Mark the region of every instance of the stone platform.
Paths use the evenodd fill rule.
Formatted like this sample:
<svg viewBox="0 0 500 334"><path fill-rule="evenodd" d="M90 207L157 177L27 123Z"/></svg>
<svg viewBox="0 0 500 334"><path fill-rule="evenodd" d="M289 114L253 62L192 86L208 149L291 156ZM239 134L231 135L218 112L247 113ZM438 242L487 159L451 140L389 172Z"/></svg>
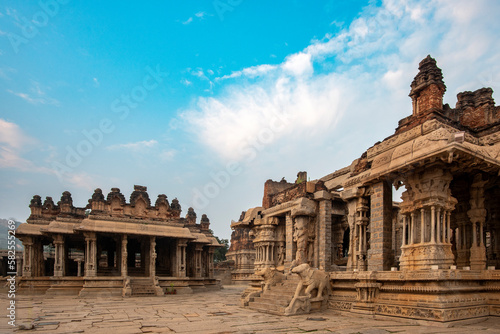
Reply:
<svg viewBox="0 0 500 334"><path fill-rule="evenodd" d="M238 306L239 296L246 286L226 286L223 290L189 295L170 295L162 297L140 297L120 298L114 297L98 298L83 298L63 296L16 296L16 307L17 324L26 325L34 324L33 330L18 330L14 333L124 333L294 333L306 332L347 334L352 333L380 334L393 333L423 333L427 334L438 333L500 333L500 318L477 319L472 323L455 324L453 328L441 327L423 322L382 318L345 314L332 310L328 310L308 315L285 317L261 313ZM0 324L0 333L12 333L14 329L7 325L6 317ZM8 298L0 298L0 309L6 310Z"/></svg>
<svg viewBox="0 0 500 334"><path fill-rule="evenodd" d="M374 271L352 272L334 272L330 273L333 291L329 301L329 307L334 310L345 311L367 315L375 315L408 318L439 322L457 322L469 319L500 315L500 270L464 270L450 269L446 270L436 269L437 270L395 271L378 272Z"/></svg>

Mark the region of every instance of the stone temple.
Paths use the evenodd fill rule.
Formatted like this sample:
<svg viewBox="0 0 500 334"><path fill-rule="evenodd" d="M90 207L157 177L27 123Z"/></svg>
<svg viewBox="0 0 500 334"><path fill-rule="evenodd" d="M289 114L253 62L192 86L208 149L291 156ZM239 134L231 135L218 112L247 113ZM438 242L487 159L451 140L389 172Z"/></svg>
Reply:
<svg viewBox="0 0 500 334"><path fill-rule="evenodd" d="M62 294L78 294L82 296L129 295L163 295L168 292L190 293L196 290L216 289L220 288L213 274L213 253L219 244L209 229L210 223L206 215L202 215L200 223L196 223L196 213L190 207L185 218L180 218L181 206L176 198L170 204L166 195L160 194L153 206L145 186L135 186L128 204L119 189L114 187L106 198L100 189L96 189L87 206L82 208L74 207L71 194L65 191L56 206L50 196L42 203L40 196L35 195L30 204L31 214L26 223L17 227L16 236L23 242L24 250L22 276L19 282L19 290L33 293Z"/></svg>
<svg viewBox="0 0 500 334"><path fill-rule="evenodd" d="M232 280L252 282L242 297L243 305L258 310L280 314L298 314L328 307L339 311L444 322L500 315L500 106L495 106L491 87L458 93L455 108L442 103L446 88L441 70L429 55L420 62L418 72L411 85L412 114L399 122L394 134L371 147L348 166L316 180L308 181L307 173L300 172L295 183L265 181L262 205L245 211L239 220L231 224L233 231L229 256L235 263ZM393 202L393 191L402 189L401 202ZM329 286L323 285L323 273L328 276Z"/></svg>

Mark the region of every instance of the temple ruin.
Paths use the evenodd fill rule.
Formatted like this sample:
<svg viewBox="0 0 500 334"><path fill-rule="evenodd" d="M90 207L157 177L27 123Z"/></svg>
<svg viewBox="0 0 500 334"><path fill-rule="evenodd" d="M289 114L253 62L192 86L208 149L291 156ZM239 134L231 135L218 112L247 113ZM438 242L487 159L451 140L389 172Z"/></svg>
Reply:
<svg viewBox="0 0 500 334"><path fill-rule="evenodd" d="M303 313L326 306L339 311L446 322L500 315L500 107L494 105L491 87L458 93L456 107L442 104L446 88L441 70L430 55L420 62L418 73L411 84L412 114L400 121L393 135L372 146L350 165L316 180L308 181L306 172L300 172L293 183L266 180L262 205L248 210L238 221L232 223L234 242L240 245L254 244L234 250L232 254L254 254L253 271L263 277L266 268L284 273L287 278L283 283L267 284L265 291L257 284L252 284L242 297L243 304L253 309L286 315L296 298L301 298L301 304L290 314ZM316 305L311 299L314 294L295 292L298 280L294 273L304 264L309 268L328 273L331 291L324 299L318 293ZM237 277L241 272L255 281L257 276L250 274L252 263L235 260ZM404 189L400 202L393 202L393 190Z"/></svg>
<svg viewBox="0 0 500 334"><path fill-rule="evenodd" d="M56 205L50 196L42 203L41 196L35 195L30 204L31 214L26 223L19 225L15 235L22 241L24 248L22 276L19 282L20 291L36 293L78 294L82 296L109 295L163 295L167 292L188 293L202 289L219 288L213 274L213 251L220 245L209 229L210 223L206 215L202 215L200 223L196 223L197 215L190 207L185 218L180 218L181 206L176 198L169 203L165 194L159 195L153 206L145 186L135 186L128 204L118 188L112 188L106 198L101 189L96 189L86 207L74 207L71 195L67 190Z"/></svg>

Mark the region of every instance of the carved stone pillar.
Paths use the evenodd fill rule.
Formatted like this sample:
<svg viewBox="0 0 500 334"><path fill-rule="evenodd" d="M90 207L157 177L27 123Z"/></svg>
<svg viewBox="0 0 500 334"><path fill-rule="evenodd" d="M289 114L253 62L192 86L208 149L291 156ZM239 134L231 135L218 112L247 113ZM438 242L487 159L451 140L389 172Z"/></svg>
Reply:
<svg viewBox="0 0 500 334"><path fill-rule="evenodd" d="M24 253L23 260L24 258L23 267L23 276L26 277L33 277L32 265L34 257L33 246L33 238L31 237L23 237L22 241L24 248Z"/></svg>
<svg viewBox="0 0 500 334"><path fill-rule="evenodd" d="M356 236L356 230L355 219L356 215L357 199L353 198L348 200L347 205L348 212L347 219L350 231L351 231L350 236L348 256L348 260L346 270L352 270L357 268L357 249L356 245L357 241Z"/></svg>
<svg viewBox="0 0 500 334"><path fill-rule="evenodd" d="M182 239L178 239L177 241L176 254L176 267L175 274L176 272L176 277L186 277L186 250L187 244L186 240Z"/></svg>
<svg viewBox="0 0 500 334"><path fill-rule="evenodd" d="M208 250L208 278L214 278L214 249L213 247L209 247Z"/></svg>
<svg viewBox="0 0 500 334"><path fill-rule="evenodd" d="M196 244L195 247L195 277L199 278L202 277L202 257L203 245L201 244Z"/></svg>
<svg viewBox="0 0 500 334"><path fill-rule="evenodd" d="M91 277L95 277L97 274L97 253L96 236L95 232L84 233L86 243L85 258L85 276Z"/></svg>
<svg viewBox="0 0 500 334"><path fill-rule="evenodd" d="M405 181L406 190L402 195L401 214L406 215L406 221L410 216L410 241L402 246L402 253L400 259L400 269L405 270L429 269L436 264L439 268L448 269L453 263L454 257L451 249L450 224L450 213L455 207L457 200L451 196L450 183L453 178L449 171L437 166L418 169L408 176Z"/></svg>
<svg viewBox="0 0 500 334"><path fill-rule="evenodd" d="M484 184L488 181L482 181L482 174L476 174L470 189L470 209L467 213L472 225L472 244L470 250L470 265L472 270L481 270L486 269L486 251L483 234L483 228L486 217L486 210L484 206Z"/></svg>
<svg viewBox="0 0 500 334"><path fill-rule="evenodd" d="M286 249L285 253L286 257L285 262L285 267L288 269L295 258L296 252L296 246L294 242L293 241L293 221L292 217L290 213L287 213L285 218L286 226L285 224L286 244Z"/></svg>
<svg viewBox="0 0 500 334"><path fill-rule="evenodd" d="M317 239L318 240L319 256L319 266L318 266L320 270L329 270L332 262L332 254L331 250L332 246L332 201L329 198L323 199L319 202L319 214L318 218L319 222L319 232L318 230L319 235Z"/></svg>
<svg viewBox="0 0 500 334"><path fill-rule="evenodd" d="M497 186L489 189L488 191L485 191L485 207L487 211L487 217L486 221L488 225L487 230L490 234L489 243L487 259L487 266L495 266L498 270L500 267L500 189L498 182L497 180Z"/></svg>
<svg viewBox="0 0 500 334"><path fill-rule="evenodd" d="M317 202L306 198L301 198L297 203L297 205L290 211L294 222L293 231L293 239L296 249L295 258L294 260L296 265L307 263L312 266L314 266L313 260L318 257L313 253L318 249L315 249L314 245L316 237L316 219L315 219L317 207Z"/></svg>
<svg viewBox="0 0 500 334"><path fill-rule="evenodd" d="M297 265L307 263L308 257L307 258L308 241L309 237L308 234L309 216L301 215L295 217L294 231L293 238L297 249L295 259Z"/></svg>
<svg viewBox="0 0 500 334"><path fill-rule="evenodd" d="M470 249L472 241L470 224L469 226L468 222L468 218L465 213L456 215L457 223L457 257L456 262L458 267L462 268L470 265Z"/></svg>
<svg viewBox="0 0 500 334"><path fill-rule="evenodd" d="M54 268L54 276L56 277L60 277L64 276L65 270L65 258L64 239L63 235L59 234L55 234L57 235L54 235L55 257Z"/></svg>
<svg viewBox="0 0 500 334"><path fill-rule="evenodd" d="M150 248L149 257L150 261L149 262L149 277L155 277L156 275L156 260L157 256L156 249L156 237L154 236L150 236Z"/></svg>
<svg viewBox="0 0 500 334"><path fill-rule="evenodd" d="M372 185L370 200L370 249L368 252L368 271L377 271L390 270L394 260L394 252L392 246L392 229L393 213L392 190L392 184L385 181L381 181Z"/></svg>
<svg viewBox="0 0 500 334"><path fill-rule="evenodd" d="M355 222L355 231L356 251L355 268L361 271L367 271L367 229L369 221L368 213L369 209L368 203L368 199L364 197L359 197L357 200Z"/></svg>
<svg viewBox="0 0 500 334"><path fill-rule="evenodd" d="M254 240L254 246L257 251L257 258L255 264L256 269L266 268L276 266L275 249L276 239L275 230L278 223L277 217L272 217L266 221L262 220L260 221L260 225L256 226L256 236Z"/></svg>
<svg viewBox="0 0 500 334"><path fill-rule="evenodd" d="M76 260L77 264L77 277L81 277L82 276L82 272L81 268L82 260L81 258L77 258Z"/></svg>
<svg viewBox="0 0 500 334"><path fill-rule="evenodd" d="M127 245L128 241L127 236L126 234L123 234L121 238L121 276L124 277L128 276L128 258Z"/></svg>

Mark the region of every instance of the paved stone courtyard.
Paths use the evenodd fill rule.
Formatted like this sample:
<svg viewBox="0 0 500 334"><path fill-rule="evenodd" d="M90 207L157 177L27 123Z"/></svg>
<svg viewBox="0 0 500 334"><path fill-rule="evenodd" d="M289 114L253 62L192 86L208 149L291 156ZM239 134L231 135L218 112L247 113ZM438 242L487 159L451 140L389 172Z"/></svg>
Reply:
<svg viewBox="0 0 500 334"><path fill-rule="evenodd" d="M420 324L414 321L400 321L392 319L373 319L367 316L340 313L330 310L324 312L290 317L283 317L265 314L238 307L239 296L245 286L226 286L223 290L216 292L207 292L188 295L168 295L164 297L142 297L120 298L103 296L97 299L62 296L17 296L16 301L17 324L29 328L32 324L35 328L24 330L16 327L15 333L117 333L123 334L132 333L303 333L307 332L352 334L363 333L377 334L388 333L500 333L500 318L492 318L473 323L457 325L452 328L426 324ZM9 333L14 331L5 318L0 325L0 333ZM8 304L8 298L2 298L0 308L5 311Z"/></svg>

